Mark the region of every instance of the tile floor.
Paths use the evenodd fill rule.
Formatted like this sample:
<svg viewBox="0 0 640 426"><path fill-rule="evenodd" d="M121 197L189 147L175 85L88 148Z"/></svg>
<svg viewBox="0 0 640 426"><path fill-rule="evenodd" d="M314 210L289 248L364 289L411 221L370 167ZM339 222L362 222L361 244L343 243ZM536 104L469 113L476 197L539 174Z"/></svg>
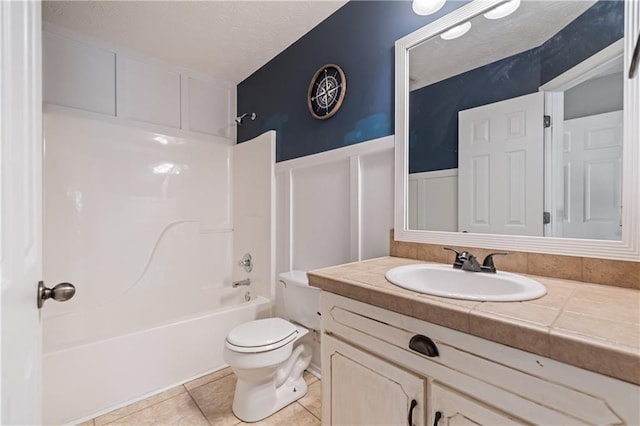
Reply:
<svg viewBox="0 0 640 426"><path fill-rule="evenodd" d="M79 426L126 425L203 425L229 426L246 424L232 414L231 406L237 379L229 367L217 372L204 376L146 399L108 413L83 423ZM268 426L289 425L312 426L320 425L321 401L321 381L314 376L305 371L304 376L308 386L308 392L304 397L264 420L253 424Z"/></svg>

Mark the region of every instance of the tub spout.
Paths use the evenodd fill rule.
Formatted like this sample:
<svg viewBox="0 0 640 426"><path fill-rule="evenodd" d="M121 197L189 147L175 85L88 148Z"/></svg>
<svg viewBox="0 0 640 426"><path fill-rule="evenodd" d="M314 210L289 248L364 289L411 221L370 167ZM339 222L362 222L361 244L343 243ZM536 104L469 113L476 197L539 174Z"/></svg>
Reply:
<svg viewBox="0 0 640 426"><path fill-rule="evenodd" d="M251 282L249 278L239 281L236 281L232 283L232 287L235 288L239 287L240 286L248 286L252 283Z"/></svg>

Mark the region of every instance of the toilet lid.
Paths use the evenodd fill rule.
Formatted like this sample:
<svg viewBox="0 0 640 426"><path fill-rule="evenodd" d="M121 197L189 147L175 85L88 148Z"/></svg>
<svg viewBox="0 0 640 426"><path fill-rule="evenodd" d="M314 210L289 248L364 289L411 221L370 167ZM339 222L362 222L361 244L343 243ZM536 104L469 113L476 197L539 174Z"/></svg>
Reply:
<svg viewBox="0 0 640 426"><path fill-rule="evenodd" d="M266 319L252 321L242 324L232 329L227 336L226 340L230 349L242 352L259 352L276 349L285 345L295 339L298 333L297 328L291 323L280 318L270 318Z"/></svg>

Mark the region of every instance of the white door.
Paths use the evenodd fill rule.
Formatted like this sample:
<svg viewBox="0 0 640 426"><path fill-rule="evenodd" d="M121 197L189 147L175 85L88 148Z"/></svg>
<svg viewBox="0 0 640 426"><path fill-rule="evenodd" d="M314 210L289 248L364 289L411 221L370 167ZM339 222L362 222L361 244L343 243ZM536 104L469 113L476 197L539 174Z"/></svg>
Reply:
<svg viewBox="0 0 640 426"><path fill-rule="evenodd" d="M459 231L467 232L543 236L543 134L544 94L539 92L459 112L459 130L458 155L459 159L458 204Z"/></svg>
<svg viewBox="0 0 640 426"><path fill-rule="evenodd" d="M622 235L621 220L622 150L622 133L623 111L618 111L564 121L563 156L564 180L564 198L563 237L615 240L620 240Z"/></svg>
<svg viewBox="0 0 640 426"><path fill-rule="evenodd" d="M0 3L0 123L0 209L1 337L1 393L0 420L2 424L41 424L41 325L39 312L36 305L36 286L42 275L42 213L41 190L42 186L41 79L41 28L40 3L23 1L8 2L4 1Z"/></svg>

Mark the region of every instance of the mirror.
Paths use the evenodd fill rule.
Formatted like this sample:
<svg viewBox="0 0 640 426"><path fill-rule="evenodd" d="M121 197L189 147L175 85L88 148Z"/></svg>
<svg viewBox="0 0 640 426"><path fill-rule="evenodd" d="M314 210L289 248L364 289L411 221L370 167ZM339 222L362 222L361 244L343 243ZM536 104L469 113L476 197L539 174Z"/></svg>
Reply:
<svg viewBox="0 0 640 426"><path fill-rule="evenodd" d="M638 27L631 18L639 11L622 1L474 1L396 42L396 187L396 239L460 245L523 250L521 243L531 243L531 251L613 258L638 258L637 175L632 172L638 165L637 130L638 82L625 76ZM493 15L516 4L513 13L495 20ZM625 16L629 24L625 35Z"/></svg>

